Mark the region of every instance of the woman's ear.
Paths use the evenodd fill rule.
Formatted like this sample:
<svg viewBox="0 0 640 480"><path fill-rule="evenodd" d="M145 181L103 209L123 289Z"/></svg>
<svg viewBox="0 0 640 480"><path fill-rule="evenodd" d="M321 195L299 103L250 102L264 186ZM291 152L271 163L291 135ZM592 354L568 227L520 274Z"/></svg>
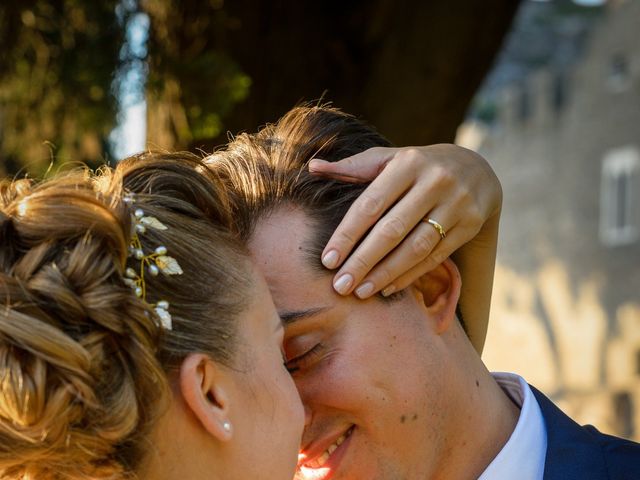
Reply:
<svg viewBox="0 0 640 480"><path fill-rule="evenodd" d="M435 320L437 331L441 333L448 329L455 317L461 289L461 277L456 265L450 259L446 259L445 261L433 270L423 275L413 283L414 290L418 292L421 300L430 317Z"/></svg>
<svg viewBox="0 0 640 480"><path fill-rule="evenodd" d="M184 359L180 368L179 383L181 393L188 408L206 431L216 438L222 441L229 441L233 434L230 418L230 399L229 390L231 383L227 370L204 354L195 353L189 355Z"/></svg>

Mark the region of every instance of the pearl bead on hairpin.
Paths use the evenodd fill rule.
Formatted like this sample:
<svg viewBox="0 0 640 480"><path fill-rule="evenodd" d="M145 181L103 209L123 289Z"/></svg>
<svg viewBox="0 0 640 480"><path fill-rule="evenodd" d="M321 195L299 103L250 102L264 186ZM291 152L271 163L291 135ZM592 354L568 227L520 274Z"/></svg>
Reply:
<svg viewBox="0 0 640 480"><path fill-rule="evenodd" d="M137 270L131 267L126 267L124 283L131 287L137 297L146 301L146 293L145 270L152 276L157 277L161 272L165 275L182 275L183 271L178 261L174 258L167 255L167 248L162 245L156 247L152 253L146 255L138 235L146 233L147 227L159 230L168 230L166 226L156 218L152 216L147 216L141 208L136 208L132 217L133 225L128 255L140 263ZM155 311L163 327L172 330L172 318L169 312L169 303L165 300L160 300L151 306ZM135 199L131 193L124 196L124 202L129 205L134 203Z"/></svg>

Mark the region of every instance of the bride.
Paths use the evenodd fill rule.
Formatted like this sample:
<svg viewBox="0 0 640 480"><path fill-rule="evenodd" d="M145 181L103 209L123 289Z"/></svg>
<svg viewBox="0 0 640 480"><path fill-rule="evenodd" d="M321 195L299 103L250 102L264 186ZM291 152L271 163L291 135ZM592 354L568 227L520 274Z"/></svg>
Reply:
<svg viewBox="0 0 640 480"><path fill-rule="evenodd" d="M288 480L294 476L305 414L286 366L282 346L283 329L264 281L237 240L228 197L219 179L196 157L190 154L144 153L96 173L81 171L60 174L39 184L28 180L4 181L0 190L0 294L4 303L0 317L0 479L106 479L119 478L190 479L243 479ZM498 183L477 182L488 168L484 165L467 166L465 179L433 189L443 215L452 215L460 196L471 197L484 218L467 219L458 211L460 231L470 232L447 243L449 253L473 237L500 204ZM468 152L451 146L448 164L423 165L419 175L436 168L453 172L468 160ZM326 169L331 177L371 161L366 154L353 161ZM387 175L371 187L390 190L395 177ZM409 248L405 244L389 245L375 237L383 251ZM365 221L350 217L349 222L365 230Z"/></svg>

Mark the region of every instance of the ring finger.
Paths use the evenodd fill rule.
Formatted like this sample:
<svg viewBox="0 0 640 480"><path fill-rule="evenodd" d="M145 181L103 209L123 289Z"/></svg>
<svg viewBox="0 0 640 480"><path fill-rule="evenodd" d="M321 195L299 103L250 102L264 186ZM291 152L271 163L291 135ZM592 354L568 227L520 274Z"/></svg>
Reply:
<svg viewBox="0 0 640 480"><path fill-rule="evenodd" d="M434 268L443 260L433 254L438 251L443 243L455 245L458 240L454 229L457 222L456 218L448 218L443 210L439 208L431 212L424 221L420 221L407 237L377 266L369 273L362 283L355 291L356 295L360 298L367 298L381 289L390 285L405 272L411 271L415 266L426 262ZM438 229L427 221L428 218L439 218L438 224L442 225L448 236L443 239Z"/></svg>

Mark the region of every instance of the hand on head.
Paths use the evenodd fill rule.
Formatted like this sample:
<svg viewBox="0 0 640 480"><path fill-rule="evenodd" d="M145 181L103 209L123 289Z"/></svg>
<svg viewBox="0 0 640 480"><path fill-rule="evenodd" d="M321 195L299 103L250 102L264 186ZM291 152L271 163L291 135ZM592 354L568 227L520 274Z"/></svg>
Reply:
<svg viewBox="0 0 640 480"><path fill-rule="evenodd" d="M457 146L444 144L421 147L389 148L380 147L371 149L335 162L330 162L314 159L309 164L309 172L346 182L371 183L353 204L330 239L323 253L323 264L330 269L341 267L335 276L335 286L344 274L351 275L348 288L336 289L341 294L355 293L361 298L366 298L380 291L390 293L408 286L423 273L433 269L460 247L475 237L488 218L499 213L501 204L501 189L496 177L484 159L475 153ZM426 223L426 219L434 219L433 224Z"/></svg>
<svg viewBox="0 0 640 480"><path fill-rule="evenodd" d="M455 145L442 144L423 147L390 148L376 147L335 162L313 159L309 164L309 172L324 177L354 183L370 183L349 209L322 252L322 263L330 270L338 269L332 283L338 293L345 295L353 293L360 298L367 298L380 291L385 296L404 289L453 254L459 263L464 281L461 310L474 345L481 351L486 330L497 239L497 229L502 199L501 185L486 161L476 153Z"/></svg>

